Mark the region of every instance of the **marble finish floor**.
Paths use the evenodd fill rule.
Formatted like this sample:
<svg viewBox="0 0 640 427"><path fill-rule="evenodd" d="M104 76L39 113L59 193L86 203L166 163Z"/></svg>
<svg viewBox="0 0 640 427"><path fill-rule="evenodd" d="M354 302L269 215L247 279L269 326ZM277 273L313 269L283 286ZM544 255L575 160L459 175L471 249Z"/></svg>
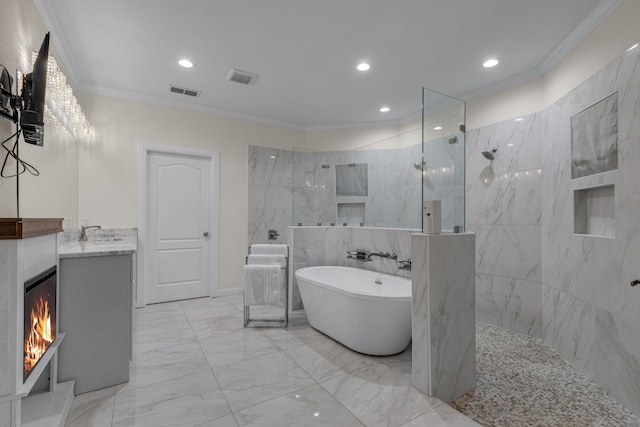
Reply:
<svg viewBox="0 0 640 427"><path fill-rule="evenodd" d="M538 339L514 333L501 328L477 322L477 389L450 403L453 407L485 426L542 426L575 427L598 426L623 427L640 426L640 420L612 398L591 379L564 360L555 351Z"/></svg>
<svg viewBox="0 0 640 427"><path fill-rule="evenodd" d="M382 358L366 356L353 352L309 327L303 312L292 315L289 328L243 328L242 295L232 297L206 298L152 305L136 310L135 357L130 369L130 381L125 384L76 396L66 426L73 427L177 426L181 427L248 426L479 426L441 401L424 395L411 386L411 349L398 355Z"/></svg>

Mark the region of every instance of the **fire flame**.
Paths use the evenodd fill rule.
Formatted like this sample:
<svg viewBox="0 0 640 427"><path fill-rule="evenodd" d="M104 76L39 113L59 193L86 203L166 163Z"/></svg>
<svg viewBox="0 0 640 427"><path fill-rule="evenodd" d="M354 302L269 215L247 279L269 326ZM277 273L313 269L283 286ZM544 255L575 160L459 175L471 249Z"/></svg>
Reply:
<svg viewBox="0 0 640 427"><path fill-rule="evenodd" d="M30 372L48 348L55 338L52 333L51 320L48 301L40 298L31 311L31 325L29 335L24 344L24 369L26 373Z"/></svg>

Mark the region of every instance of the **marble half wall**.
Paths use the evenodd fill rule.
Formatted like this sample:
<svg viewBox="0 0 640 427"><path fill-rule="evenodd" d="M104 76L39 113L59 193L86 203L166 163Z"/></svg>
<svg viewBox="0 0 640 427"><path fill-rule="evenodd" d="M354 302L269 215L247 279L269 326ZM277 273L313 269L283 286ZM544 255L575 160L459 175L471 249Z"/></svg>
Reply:
<svg viewBox="0 0 640 427"><path fill-rule="evenodd" d="M420 230L357 227L327 226L295 226L289 228L289 243L291 254L290 282L291 309L296 310L303 307L294 273L298 268L327 265L334 266L349 266L407 278L411 278L411 272L398 269L398 261L411 259L411 234ZM387 258L373 257L371 261L365 262L347 258L347 250L361 249L372 252L387 252L397 254L398 259L394 260Z"/></svg>
<svg viewBox="0 0 640 427"><path fill-rule="evenodd" d="M418 389L444 401L449 402L474 389L476 382L476 345L475 334L476 328L474 260L475 254L475 235L471 233L445 233L438 235L416 234L412 236L413 271L412 276L412 384Z"/></svg>

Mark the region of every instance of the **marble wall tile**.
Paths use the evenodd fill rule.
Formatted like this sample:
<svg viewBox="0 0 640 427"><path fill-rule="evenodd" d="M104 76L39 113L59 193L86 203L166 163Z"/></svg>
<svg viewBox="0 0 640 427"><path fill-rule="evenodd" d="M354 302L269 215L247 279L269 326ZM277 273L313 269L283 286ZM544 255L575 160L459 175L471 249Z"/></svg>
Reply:
<svg viewBox="0 0 640 427"><path fill-rule="evenodd" d="M630 309L615 313L597 309L595 313L595 336L594 341L595 363L595 380L624 405L634 413L640 414L640 365L640 331L638 327L640 320L640 309Z"/></svg>
<svg viewBox="0 0 640 427"><path fill-rule="evenodd" d="M476 270L480 273L498 275L502 275L503 267L502 259L504 226L498 225L468 225L467 226L468 231L476 233Z"/></svg>
<svg viewBox="0 0 640 427"><path fill-rule="evenodd" d="M292 207L291 203L292 197L291 187L286 187L267 185L253 184L249 184L249 209L248 213L249 233L249 244L260 243L286 243L286 235L287 229L291 222L292 214ZM279 232L279 237L275 240L268 240L268 230L273 229Z"/></svg>
<svg viewBox="0 0 640 427"><path fill-rule="evenodd" d="M504 195L502 201L502 219L504 224L519 225L540 225L542 217L542 197L541 193L542 169L530 169L528 170L521 170L508 174L508 178L504 179Z"/></svg>
<svg viewBox="0 0 640 427"><path fill-rule="evenodd" d="M504 307L502 319L502 327L517 332L536 337L541 337L542 333L542 294L541 283L515 279L508 281L504 291Z"/></svg>
<svg viewBox="0 0 640 427"><path fill-rule="evenodd" d="M615 211L616 226L627 229L638 226L638 212L640 212L640 180L638 174L638 168L640 165L640 136L619 142L619 168L618 181L616 186Z"/></svg>
<svg viewBox="0 0 640 427"><path fill-rule="evenodd" d="M284 186L289 187L293 185L292 169L293 155L292 150L284 150L254 146L248 146L248 172L249 184L256 184L276 186Z"/></svg>
<svg viewBox="0 0 640 427"><path fill-rule="evenodd" d="M543 130L541 123L544 119L542 112L520 117L520 121L510 120L504 121L499 125L501 134L498 145L498 153L495 155L505 159L507 164L506 171L512 173L520 171L535 170L541 167L542 163L542 150L541 152Z"/></svg>
<svg viewBox="0 0 640 427"><path fill-rule="evenodd" d="M421 154L421 144L390 150L372 150L337 152L293 152L293 179L294 187L293 200L294 224L312 225L336 223L340 226L344 219L336 217L337 203L365 203L365 221L366 226L385 227L418 227L421 220L421 174L413 167L413 163L420 162ZM337 196L335 191L336 165L345 165L351 163L366 164L368 193L366 197L347 197ZM350 225L358 225L362 220L356 218L345 221ZM329 168L322 168L323 164Z"/></svg>
<svg viewBox="0 0 640 427"><path fill-rule="evenodd" d="M558 290L566 291L571 280L570 275L567 271L566 262L570 255L571 249L571 239L573 232L572 226L543 226L541 229L541 239L542 281L545 285L550 286Z"/></svg>
<svg viewBox="0 0 640 427"><path fill-rule="evenodd" d="M607 67L609 78L615 82L610 90L614 90L618 91L619 103L619 113L618 128L619 140L621 141L640 136L640 54L637 50L628 53L623 56L620 61L615 62Z"/></svg>
<svg viewBox="0 0 640 427"><path fill-rule="evenodd" d="M503 315L505 300L505 289L509 289L513 286L508 283L516 281L513 279L488 274L476 273L476 319L479 321L503 327Z"/></svg>
<svg viewBox="0 0 640 427"><path fill-rule="evenodd" d="M414 386L421 390L446 402L450 401L467 392L475 387L475 321L476 317L474 259L475 235L470 233L433 235L416 234L412 236L413 267L412 280L412 311L413 315L412 334L414 345L412 352L414 357L412 371Z"/></svg>
<svg viewBox="0 0 640 427"><path fill-rule="evenodd" d="M541 229L539 226L527 225L521 225L513 226L507 225L503 227L502 244L502 275L532 281L541 281Z"/></svg>
<svg viewBox="0 0 640 427"><path fill-rule="evenodd" d="M542 169L541 193L542 215L541 223L544 225L573 225L573 191L571 190L570 169L568 161L547 166Z"/></svg>
<svg viewBox="0 0 640 427"><path fill-rule="evenodd" d="M570 145L571 137L570 116L579 111L574 105L574 94L570 93L542 111L542 120L541 166L548 166L560 164L564 164L568 165L571 160L571 147Z"/></svg>
<svg viewBox="0 0 640 427"><path fill-rule="evenodd" d="M430 395L438 398L445 402L449 402L475 388L476 378L475 307L465 311L461 311L447 315L441 315L434 318L431 323L431 391Z"/></svg>
<svg viewBox="0 0 640 427"><path fill-rule="evenodd" d="M594 345L595 311L589 303L553 288L542 285L542 337L544 342L556 349L560 354L584 372L593 376L594 370Z"/></svg>

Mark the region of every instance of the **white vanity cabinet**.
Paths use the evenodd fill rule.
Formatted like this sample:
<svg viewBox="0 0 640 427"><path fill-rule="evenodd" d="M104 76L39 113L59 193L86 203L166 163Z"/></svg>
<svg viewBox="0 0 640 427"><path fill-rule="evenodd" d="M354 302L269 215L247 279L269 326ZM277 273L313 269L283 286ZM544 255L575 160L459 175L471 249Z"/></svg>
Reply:
<svg viewBox="0 0 640 427"><path fill-rule="evenodd" d="M135 252L135 245L131 248L110 248L104 243L93 245L89 243L80 245L62 245L60 253L59 288L59 303L60 311L59 330L66 332L65 347L59 354L59 378L64 379L75 379L75 393L79 394L123 383L129 381L129 367L132 338L132 283L133 275L132 262Z"/></svg>

